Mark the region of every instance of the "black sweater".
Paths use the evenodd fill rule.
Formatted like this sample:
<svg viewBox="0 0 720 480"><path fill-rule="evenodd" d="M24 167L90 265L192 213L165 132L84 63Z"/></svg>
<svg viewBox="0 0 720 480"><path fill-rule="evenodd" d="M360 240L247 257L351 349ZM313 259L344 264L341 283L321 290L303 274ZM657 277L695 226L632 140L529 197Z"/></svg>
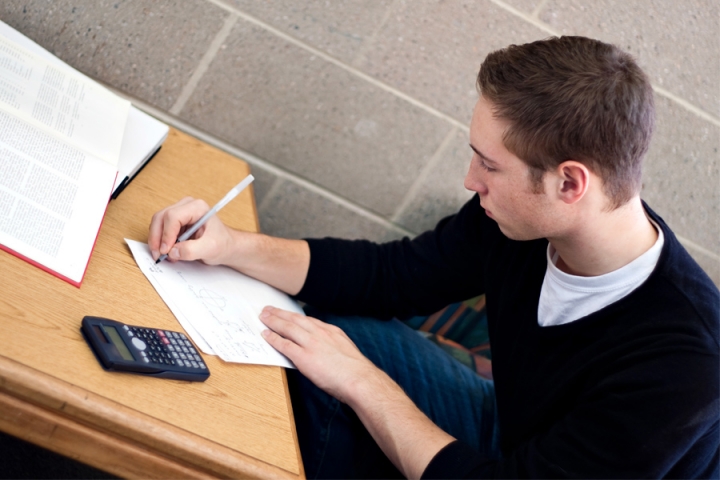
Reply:
<svg viewBox="0 0 720 480"><path fill-rule="evenodd" d="M665 241L656 269L642 285L619 301L570 324L539 327L537 315L540 292L546 269L547 240L518 242L508 239L485 214L476 195L455 215L442 220L434 230L410 239L383 244L333 239L310 240L311 261L307 279L298 299L339 314L371 315L382 319L433 313L448 304L485 293L501 436L502 461L488 461L460 442L454 442L437 454L426 470L423 477L459 478L464 477L622 477L629 478L662 477L688 478L718 476L720 369L719 344L720 296L716 287L680 244L663 220L645 205L647 212L663 229Z"/></svg>

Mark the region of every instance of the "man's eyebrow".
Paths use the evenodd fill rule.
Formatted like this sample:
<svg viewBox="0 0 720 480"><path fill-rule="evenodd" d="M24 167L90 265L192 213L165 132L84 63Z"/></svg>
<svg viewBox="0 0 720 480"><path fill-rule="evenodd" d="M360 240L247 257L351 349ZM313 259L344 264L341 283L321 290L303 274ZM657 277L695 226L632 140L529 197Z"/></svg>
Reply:
<svg viewBox="0 0 720 480"><path fill-rule="evenodd" d="M477 149L471 144L469 144L470 148L480 157L485 161L493 164L497 165L498 163L485 155Z"/></svg>

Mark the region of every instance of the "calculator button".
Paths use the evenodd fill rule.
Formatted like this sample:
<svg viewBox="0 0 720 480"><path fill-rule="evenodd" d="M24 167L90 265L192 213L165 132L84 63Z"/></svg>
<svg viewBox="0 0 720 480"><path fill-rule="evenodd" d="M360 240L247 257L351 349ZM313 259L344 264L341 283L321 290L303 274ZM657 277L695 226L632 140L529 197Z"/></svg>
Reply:
<svg viewBox="0 0 720 480"><path fill-rule="evenodd" d="M163 344L168 345L170 344L170 342L167 338L163 337L162 338L161 340Z"/></svg>
<svg viewBox="0 0 720 480"><path fill-rule="evenodd" d="M199 355L195 354L194 357L197 362L201 362L201 357Z"/></svg>
<svg viewBox="0 0 720 480"><path fill-rule="evenodd" d="M176 345L178 345L178 341L174 338L171 338L170 340L171 344Z"/></svg>
<svg viewBox="0 0 720 480"><path fill-rule="evenodd" d="M190 353L188 349L188 348L183 346L182 348L181 346L181 350L185 353L188 354L186 353Z"/></svg>
<svg viewBox="0 0 720 480"><path fill-rule="evenodd" d="M201 369L205 370L206 368L205 364L201 362L199 362L199 365Z"/></svg>
<svg viewBox="0 0 720 480"><path fill-rule="evenodd" d="M172 352L172 354L173 358L178 359L179 357L179 356L176 352Z"/></svg>
<svg viewBox="0 0 720 480"><path fill-rule="evenodd" d="M199 368L199 366L197 362L195 361L191 361L192 366L195 368Z"/></svg>
<svg viewBox="0 0 720 480"><path fill-rule="evenodd" d="M133 337L132 339L132 343L137 349L141 351L143 350L147 347L146 343L141 340L141 339L137 337Z"/></svg>
<svg viewBox="0 0 720 480"><path fill-rule="evenodd" d="M180 359L181 357L184 361L185 360L188 358L187 355L186 355L183 353L178 354L180 355Z"/></svg>

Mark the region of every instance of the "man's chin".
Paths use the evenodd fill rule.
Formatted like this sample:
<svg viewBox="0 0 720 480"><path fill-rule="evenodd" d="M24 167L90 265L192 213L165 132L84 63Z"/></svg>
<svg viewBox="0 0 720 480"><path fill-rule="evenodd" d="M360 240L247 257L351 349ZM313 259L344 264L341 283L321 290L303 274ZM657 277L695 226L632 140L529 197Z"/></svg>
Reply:
<svg viewBox="0 0 720 480"><path fill-rule="evenodd" d="M511 230L504 226L496 220L496 222L500 230L508 239L516 241L526 241L535 240L543 237L538 235L534 235L528 232L519 232Z"/></svg>

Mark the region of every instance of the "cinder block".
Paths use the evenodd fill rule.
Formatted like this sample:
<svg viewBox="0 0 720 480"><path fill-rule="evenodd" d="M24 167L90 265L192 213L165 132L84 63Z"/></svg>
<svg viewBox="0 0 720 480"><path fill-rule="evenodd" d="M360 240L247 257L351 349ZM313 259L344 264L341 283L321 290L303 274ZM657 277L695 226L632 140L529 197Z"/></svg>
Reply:
<svg viewBox="0 0 720 480"><path fill-rule="evenodd" d="M450 128L447 122L284 40L244 21L239 20L180 114L184 120L257 156L293 172L382 215L390 216Z"/></svg>
<svg viewBox="0 0 720 480"><path fill-rule="evenodd" d="M274 189L272 196L264 202L264 207L259 213L261 232L271 235L286 238L319 238L329 236L340 238L357 239L363 238L378 241L385 239L387 235L386 229L381 225L346 208L314 192L308 190L292 182L283 180L278 189Z"/></svg>
<svg viewBox="0 0 720 480"><path fill-rule="evenodd" d="M718 37L720 30L720 4L715 0L649 1L599 0L590 2L582 0L550 0L539 18L564 34L584 35L613 43L634 55L652 78L653 83L665 89L716 116L720 116L720 98L717 81L720 65Z"/></svg>
<svg viewBox="0 0 720 480"><path fill-rule="evenodd" d="M467 172L472 155L469 145L468 132L457 130L452 140L443 151L438 161L415 190L415 194L398 217L396 222L416 234L434 228L438 221L446 216L457 212L460 208L474 193L464 189L464 178Z"/></svg>
<svg viewBox="0 0 720 480"><path fill-rule="evenodd" d="M388 0L334 0L330 2L323 0L305 0L301 2L294 0L259 1L255 0L220 0L224 3L256 18L299 40L324 52L346 63L350 64L381 23L392 1Z"/></svg>
<svg viewBox="0 0 720 480"><path fill-rule="evenodd" d="M357 63L358 67L378 79L464 123L469 123L477 96L475 85L475 80L481 63L488 53L513 43L523 43L547 37L548 34L487 0L456 1L434 2L402 1L378 34L374 43Z"/></svg>
<svg viewBox="0 0 720 480"><path fill-rule="evenodd" d="M177 98L229 13L205 0L181 0L157 2L138 2L99 0L6 0L0 3L0 19L35 41L72 66L92 77L162 109L169 109Z"/></svg>
<svg viewBox="0 0 720 480"><path fill-rule="evenodd" d="M661 97L656 97L657 119L657 128L645 165L643 197L654 210L663 217L676 233L712 252L720 253L720 169L718 150L720 146L720 128L698 117L671 101Z"/></svg>

